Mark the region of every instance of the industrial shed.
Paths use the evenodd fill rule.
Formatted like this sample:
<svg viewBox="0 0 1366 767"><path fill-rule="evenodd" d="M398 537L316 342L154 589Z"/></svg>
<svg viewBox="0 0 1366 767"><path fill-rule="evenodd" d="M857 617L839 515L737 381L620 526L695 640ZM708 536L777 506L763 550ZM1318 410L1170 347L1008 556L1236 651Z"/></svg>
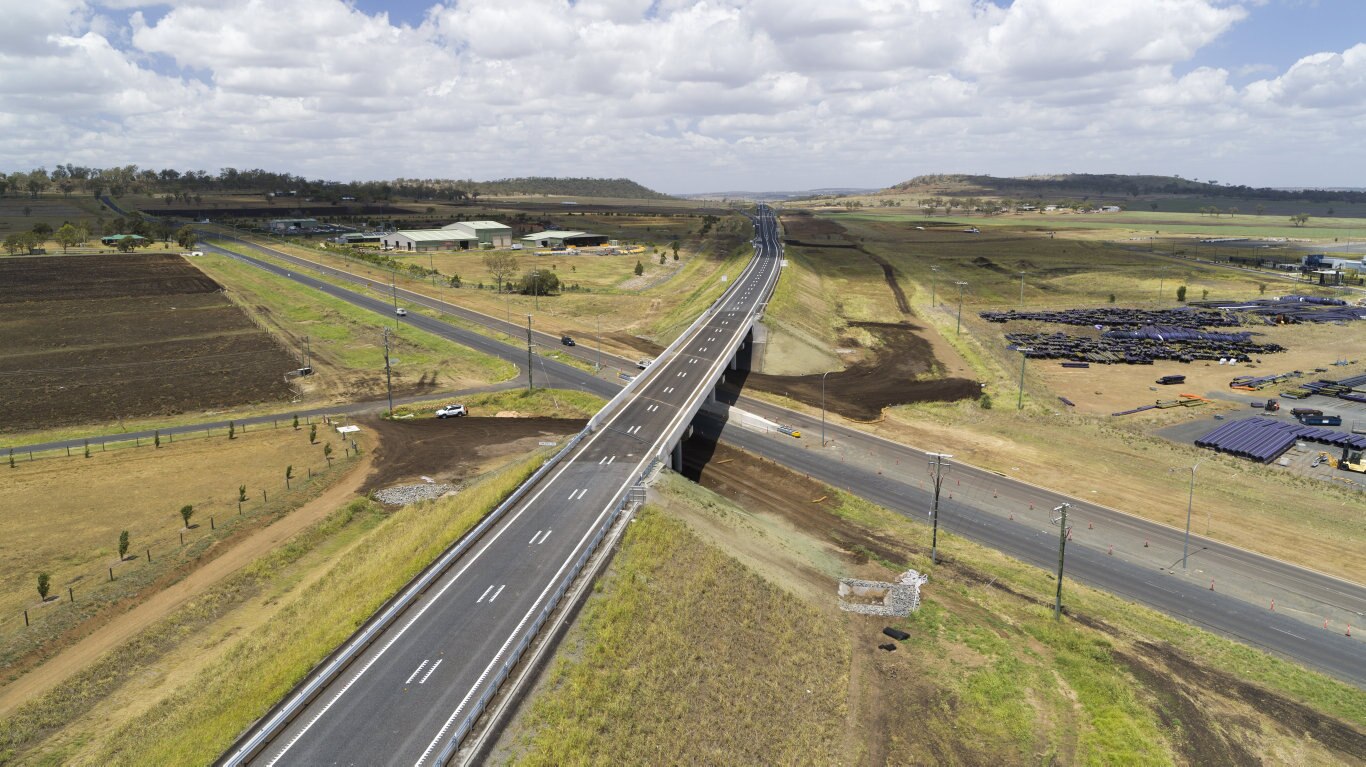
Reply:
<svg viewBox="0 0 1366 767"><path fill-rule="evenodd" d="M595 246L607 244L609 238L605 236L578 231L554 230L548 230L524 236L523 240L537 247L576 247Z"/></svg>
<svg viewBox="0 0 1366 767"><path fill-rule="evenodd" d="M479 241L478 237L459 230L435 229L437 230L407 230L388 233L381 239L382 247L409 252L469 249Z"/></svg>
<svg viewBox="0 0 1366 767"><path fill-rule="evenodd" d="M495 221L484 220L486 221L470 221L456 222L445 226L442 230L459 231L477 237L480 245L496 248L506 248L511 246L512 242L513 231L511 227Z"/></svg>

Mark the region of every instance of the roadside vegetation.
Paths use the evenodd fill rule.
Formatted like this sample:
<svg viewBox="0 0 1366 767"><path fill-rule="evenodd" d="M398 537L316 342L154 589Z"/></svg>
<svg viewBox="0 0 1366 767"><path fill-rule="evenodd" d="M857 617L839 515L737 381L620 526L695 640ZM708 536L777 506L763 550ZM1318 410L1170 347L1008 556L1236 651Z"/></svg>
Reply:
<svg viewBox="0 0 1366 767"><path fill-rule="evenodd" d="M549 456L545 449L482 478L456 495L387 512L363 498L347 505L157 624L45 696L22 707L0 725L0 759L67 764L210 764L239 733L267 710L417 572L474 525ZM138 681L160 669L174 669L163 683L150 687ZM119 701L113 709L97 704Z"/></svg>
<svg viewBox="0 0 1366 767"><path fill-rule="evenodd" d="M575 390L538 388L529 394L524 387L503 391L487 392L456 398L460 404L465 404L471 416L480 417L496 416L500 412L515 413L517 417L590 418L602 408L606 400L589 393ZM431 417L436 409L452 401L448 398L440 400L396 406L394 411L395 417Z"/></svg>
<svg viewBox="0 0 1366 767"><path fill-rule="evenodd" d="M208 254L195 260L202 270L227 287L229 296L248 313L288 338L291 346L302 348L304 336L308 338L316 375L299 381L304 387L321 387L320 394L347 397L373 396L384 393L384 359L382 328L388 324L381 316L225 257ZM437 387L445 389L464 388L506 380L514 375L513 365L398 322L391 329L391 357L401 361L393 366L394 390L406 394Z"/></svg>
<svg viewBox="0 0 1366 767"><path fill-rule="evenodd" d="M621 552L563 641L559 657L493 754L496 762L531 765L641 762L665 753L683 763L724 760L861 764L1198 764L1254 762L1269 753L1286 762L1327 764L1366 758L1366 700L1354 688L1071 582L1065 589L1068 616L1052 620L1049 575L956 537L941 535L941 564L928 563L925 527L833 490L813 513L789 509L807 499L746 509L673 475L667 475L626 535ZM881 619L842 613L835 608L835 580L843 575L888 580L909 565L929 574L920 611L907 619ZM755 483L791 491L803 479L765 463ZM912 635L891 653L878 648L888 624Z"/></svg>

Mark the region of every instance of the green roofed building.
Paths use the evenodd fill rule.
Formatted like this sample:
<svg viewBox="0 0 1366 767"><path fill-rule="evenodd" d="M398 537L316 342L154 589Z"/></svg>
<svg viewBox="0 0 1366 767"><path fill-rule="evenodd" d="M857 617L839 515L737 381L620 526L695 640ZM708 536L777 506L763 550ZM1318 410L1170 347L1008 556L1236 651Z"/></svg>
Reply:
<svg viewBox="0 0 1366 767"><path fill-rule="evenodd" d="M580 231L556 230L549 230L530 234L521 239L537 247L580 247L604 245L610 240L607 236L588 233Z"/></svg>
<svg viewBox="0 0 1366 767"><path fill-rule="evenodd" d="M469 249L479 242L479 237L460 230L438 229L434 230L403 230L384 234L381 241L383 248L409 252L457 250Z"/></svg>
<svg viewBox="0 0 1366 767"><path fill-rule="evenodd" d="M477 237L480 245L495 248L508 248L512 243L513 231L511 227L495 221L467 221L453 223L445 226L442 230L460 231Z"/></svg>
<svg viewBox="0 0 1366 767"><path fill-rule="evenodd" d="M130 239L140 244L147 239L143 236L134 234L118 234L105 236L100 238L101 243L106 246L115 246L120 242L126 239Z"/></svg>

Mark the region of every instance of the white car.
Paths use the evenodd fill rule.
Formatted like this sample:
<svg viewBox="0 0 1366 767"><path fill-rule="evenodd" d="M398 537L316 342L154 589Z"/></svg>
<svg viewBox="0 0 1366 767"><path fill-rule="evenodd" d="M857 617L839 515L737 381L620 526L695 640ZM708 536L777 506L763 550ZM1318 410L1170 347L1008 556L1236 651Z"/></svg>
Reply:
<svg viewBox="0 0 1366 767"><path fill-rule="evenodd" d="M643 358L637 362L637 367L643 370L645 369L654 362L654 358Z"/></svg>
<svg viewBox="0 0 1366 767"><path fill-rule="evenodd" d="M408 315L407 309L401 307L396 309L396 316L403 317Z"/></svg>
<svg viewBox="0 0 1366 767"><path fill-rule="evenodd" d="M460 417L468 415L466 406L462 404L452 404L439 408L436 412L436 418Z"/></svg>

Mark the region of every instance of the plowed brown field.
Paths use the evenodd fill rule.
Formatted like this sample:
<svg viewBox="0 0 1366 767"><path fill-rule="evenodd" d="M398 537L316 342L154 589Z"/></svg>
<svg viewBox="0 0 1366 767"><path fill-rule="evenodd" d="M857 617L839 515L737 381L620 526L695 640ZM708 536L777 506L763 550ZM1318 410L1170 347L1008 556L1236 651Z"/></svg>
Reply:
<svg viewBox="0 0 1366 767"><path fill-rule="evenodd" d="M112 255L0 258L0 427L0 432L13 432L123 417L162 415L285 399L291 395L283 374L299 366L297 360L228 301L217 284L179 256L168 254L124 254Z"/></svg>

